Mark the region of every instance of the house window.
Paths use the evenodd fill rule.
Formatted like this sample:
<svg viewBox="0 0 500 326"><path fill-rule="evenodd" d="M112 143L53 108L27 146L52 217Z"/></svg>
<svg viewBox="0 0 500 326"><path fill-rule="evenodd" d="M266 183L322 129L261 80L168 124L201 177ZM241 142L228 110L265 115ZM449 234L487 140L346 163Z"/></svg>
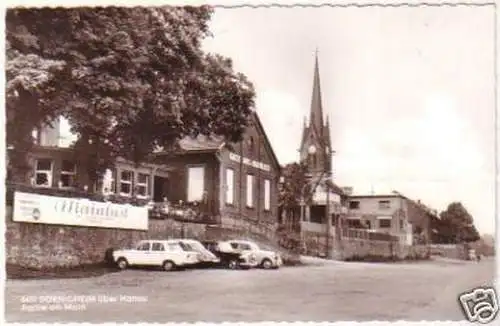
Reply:
<svg viewBox="0 0 500 326"><path fill-rule="evenodd" d="M380 219L379 222L379 227L382 228L390 228L391 226L391 220L389 219Z"/></svg>
<svg viewBox="0 0 500 326"><path fill-rule="evenodd" d="M116 170L114 169L107 169L105 173L104 174L102 182L102 191L104 194L115 193L116 191Z"/></svg>
<svg viewBox="0 0 500 326"><path fill-rule="evenodd" d="M62 163L60 180L61 182L61 186L64 188L74 187L75 186L76 166L75 162L67 160L63 160Z"/></svg>
<svg viewBox="0 0 500 326"><path fill-rule="evenodd" d="M229 204L233 204L234 202L234 170L229 168L227 169L226 170L226 203Z"/></svg>
<svg viewBox="0 0 500 326"><path fill-rule="evenodd" d="M196 167L188 167L188 187L187 202L201 201L203 199L204 185L204 173L205 171L203 166Z"/></svg>
<svg viewBox="0 0 500 326"><path fill-rule="evenodd" d="M121 171L120 178L120 195L127 196L131 196L132 192L132 188L133 172L124 170L125 171Z"/></svg>
<svg viewBox="0 0 500 326"><path fill-rule="evenodd" d="M358 201L350 201L349 204L349 209L359 209L360 207L360 202Z"/></svg>
<svg viewBox="0 0 500 326"><path fill-rule="evenodd" d="M137 185L137 196L140 197L147 197L149 194L149 183L150 177L148 174L140 173L138 174Z"/></svg>
<svg viewBox="0 0 500 326"><path fill-rule="evenodd" d="M266 179L264 181L264 210L269 211L271 206L271 185L270 180Z"/></svg>
<svg viewBox="0 0 500 326"><path fill-rule="evenodd" d="M35 170L34 186L45 187L51 187L52 183L52 170L53 164L52 160L48 159L39 159L36 161Z"/></svg>
<svg viewBox="0 0 500 326"><path fill-rule="evenodd" d="M379 201L379 209L390 209L390 201L386 200L382 200L384 201Z"/></svg>
<svg viewBox="0 0 500 326"><path fill-rule="evenodd" d="M247 189L246 193L247 201L246 199L247 205L247 207L253 207L253 201L254 195L253 191L254 181L254 176L249 174L247 174L247 184L246 182Z"/></svg>

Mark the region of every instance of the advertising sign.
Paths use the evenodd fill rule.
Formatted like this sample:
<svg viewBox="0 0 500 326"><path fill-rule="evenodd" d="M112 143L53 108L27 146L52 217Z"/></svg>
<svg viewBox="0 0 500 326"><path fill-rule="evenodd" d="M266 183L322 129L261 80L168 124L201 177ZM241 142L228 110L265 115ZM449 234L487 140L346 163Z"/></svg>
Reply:
<svg viewBox="0 0 500 326"><path fill-rule="evenodd" d="M84 198L71 198L41 195L31 193L15 192L14 197L13 221L19 222L67 225L127 229L144 230L148 230L148 211L146 207L139 207L126 204L118 204L107 202L92 201Z"/></svg>

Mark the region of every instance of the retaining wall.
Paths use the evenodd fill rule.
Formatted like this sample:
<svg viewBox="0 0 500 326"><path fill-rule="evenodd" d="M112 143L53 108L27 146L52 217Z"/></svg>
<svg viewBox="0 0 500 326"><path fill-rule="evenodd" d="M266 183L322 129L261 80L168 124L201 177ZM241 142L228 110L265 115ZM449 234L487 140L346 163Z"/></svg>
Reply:
<svg viewBox="0 0 500 326"><path fill-rule="evenodd" d="M94 264L104 261L106 252L109 248L126 248L143 239L192 238L202 240L246 239L255 241L263 247L277 250L277 240L273 233L273 226L239 221L228 218L223 218L223 225L215 226L171 220L149 220L149 227L148 231L73 226L15 222L12 219L12 207L7 205L6 214L5 253L7 263L33 268L44 268L78 266L84 264ZM284 255L289 256L286 250L281 250Z"/></svg>

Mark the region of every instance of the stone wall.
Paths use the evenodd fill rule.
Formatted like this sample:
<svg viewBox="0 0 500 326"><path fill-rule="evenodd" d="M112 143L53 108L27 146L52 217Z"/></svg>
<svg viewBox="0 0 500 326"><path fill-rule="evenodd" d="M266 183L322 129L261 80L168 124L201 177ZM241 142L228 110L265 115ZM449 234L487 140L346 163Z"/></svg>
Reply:
<svg viewBox="0 0 500 326"><path fill-rule="evenodd" d="M7 263L36 268L47 268L59 266L76 266L84 264L92 264L104 261L106 250L113 248L121 248L128 247L140 240L150 238L161 239L187 237L192 238L201 238L205 236L206 225L191 223L183 223L172 220L149 220L149 231L85 227L16 222L12 221L12 207L7 206L6 216L5 251Z"/></svg>
<svg viewBox="0 0 500 326"><path fill-rule="evenodd" d="M12 207L7 205L6 218L6 241L5 251L7 263L32 268L42 268L65 267L104 262L106 251L111 248L123 248L130 247L139 240L147 239L190 238L201 240L214 240L245 239L254 241L264 248L276 250L278 247L273 225L257 224L225 218L222 225L216 226L170 220L149 220L149 230L147 231L85 227L16 222L12 221ZM279 251L286 257L293 255L284 250Z"/></svg>

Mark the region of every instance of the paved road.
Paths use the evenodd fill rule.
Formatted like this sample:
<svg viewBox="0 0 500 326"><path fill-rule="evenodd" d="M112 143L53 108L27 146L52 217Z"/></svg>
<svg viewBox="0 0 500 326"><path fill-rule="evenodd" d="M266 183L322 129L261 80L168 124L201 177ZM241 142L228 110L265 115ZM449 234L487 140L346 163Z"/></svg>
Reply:
<svg viewBox="0 0 500 326"><path fill-rule="evenodd" d="M258 270L242 271L216 270L195 270L172 272L129 270L99 277L86 279L6 281L6 321L11 322L113 322L139 322L246 321L277 321L406 320L459 320L463 319L457 300L457 294L472 287L492 284L494 276L494 260L484 261L480 263L448 261L439 261L399 264L377 264L330 262L325 265L292 267L271 271ZM85 296L85 300L95 301L84 304L68 304L70 299L66 298L60 305L48 304L47 300L57 296ZM33 311L44 307L55 311Z"/></svg>

